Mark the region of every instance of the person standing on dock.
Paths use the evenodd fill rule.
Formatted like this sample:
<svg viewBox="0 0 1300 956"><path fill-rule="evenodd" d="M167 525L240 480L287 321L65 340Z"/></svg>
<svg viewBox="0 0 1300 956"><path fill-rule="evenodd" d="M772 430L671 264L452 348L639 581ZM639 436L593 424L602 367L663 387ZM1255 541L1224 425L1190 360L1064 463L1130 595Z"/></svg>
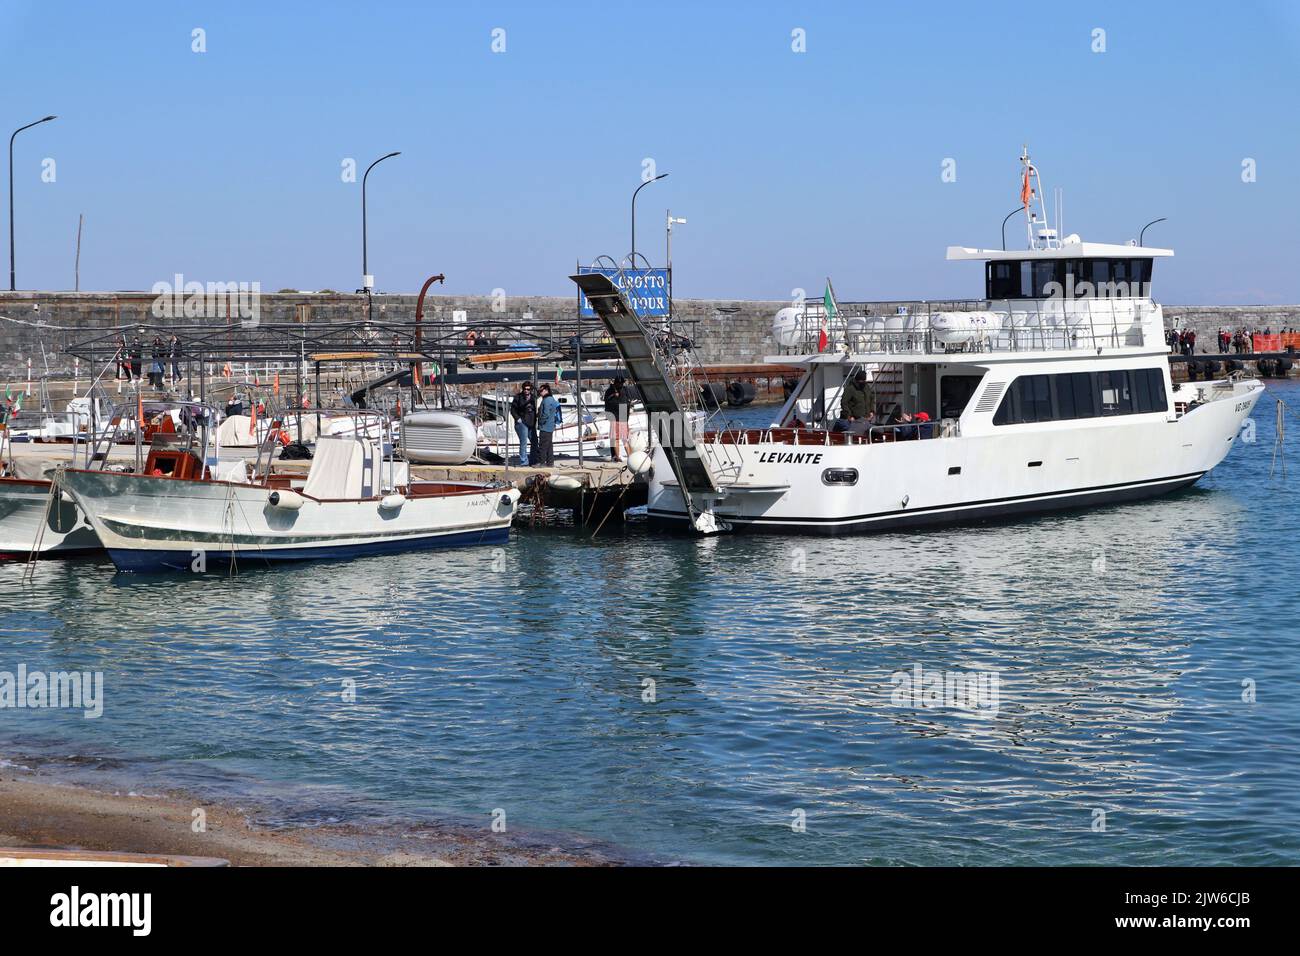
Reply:
<svg viewBox="0 0 1300 956"><path fill-rule="evenodd" d="M535 451L537 447L537 409L534 399L531 382L524 382L520 390L511 401L510 414L514 421L514 426L520 447L519 465L526 466L533 463L530 459L530 447Z"/></svg>
<svg viewBox="0 0 1300 956"><path fill-rule="evenodd" d="M537 452L531 464L549 467L554 467L553 433L560 423L561 411L558 401L553 397L549 384L543 384L539 388L541 399L537 414Z"/></svg>
<svg viewBox="0 0 1300 956"><path fill-rule="evenodd" d="M610 421L610 432L609 436L611 457L611 461L621 461L621 453L630 454L631 450L628 424L629 414L629 405L625 390L625 378L621 375L616 375L604 394L604 407Z"/></svg>
<svg viewBox="0 0 1300 956"><path fill-rule="evenodd" d="M180 360L182 352L181 342L178 336L173 333L169 345L172 384L176 385L181 381Z"/></svg>

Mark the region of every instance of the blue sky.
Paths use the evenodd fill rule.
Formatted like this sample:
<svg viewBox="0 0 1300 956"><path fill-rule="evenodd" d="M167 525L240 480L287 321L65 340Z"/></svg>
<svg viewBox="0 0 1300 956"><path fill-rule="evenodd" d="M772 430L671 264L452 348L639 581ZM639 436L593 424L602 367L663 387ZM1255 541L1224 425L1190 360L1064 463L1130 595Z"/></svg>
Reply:
<svg viewBox="0 0 1300 956"><path fill-rule="evenodd" d="M256 3L248 2L68 3L7 1L0 9L0 118L5 132L52 112L61 118L18 136L16 162L19 288L72 288L77 214L86 214L81 266L82 289L143 289L178 272L197 281L260 281L263 288L354 289L360 282L360 184L342 182L342 163L403 151L370 176L370 266L380 290L413 292L430 273L446 272L450 293L570 294L573 263L629 251L629 199L647 157L670 176L639 194L638 249L661 261L665 209L690 220L674 232L673 255L679 296L785 298L798 286L817 294L829 274L841 299L973 296L981 292L979 265L944 263L948 244L998 246L1001 218L1017 204L1018 150L1027 140L1048 189L1065 188L1066 230L1096 241L1126 241L1159 215L1146 240L1178 252L1155 271L1155 296L1166 303L1299 303L1300 15L1289 3L699 3ZM1257 182L1241 182L1244 158L1256 160ZM1106 30L1106 52L1092 53L1094 28ZM207 52L192 52L193 29L205 30ZM505 53L491 51L493 29L505 29ZM791 51L794 29L806 31L806 53ZM56 160L56 181L41 181L44 159ZM942 163L956 160L956 182L941 181Z"/></svg>

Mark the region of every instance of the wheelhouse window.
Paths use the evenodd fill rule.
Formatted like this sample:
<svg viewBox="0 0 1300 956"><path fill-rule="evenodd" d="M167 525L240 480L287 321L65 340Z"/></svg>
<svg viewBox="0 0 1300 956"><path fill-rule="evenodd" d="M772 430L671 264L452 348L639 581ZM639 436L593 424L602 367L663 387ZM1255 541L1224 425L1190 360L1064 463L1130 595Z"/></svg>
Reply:
<svg viewBox="0 0 1300 956"><path fill-rule="evenodd" d="M1063 290L1069 287L1070 276L1076 290L1085 284L1092 286L1092 296L1143 296L1149 294L1153 260L1149 258L1088 258L1084 259L1049 259L994 261L986 262L986 299L1008 299L1048 298L1056 288L1048 288L1055 282Z"/></svg>
<svg viewBox="0 0 1300 956"><path fill-rule="evenodd" d="M1168 412L1168 399L1163 372L1158 368L1130 370L1107 370L1101 372L1019 376L1012 382L993 417L994 425L1018 424L1162 412Z"/></svg>

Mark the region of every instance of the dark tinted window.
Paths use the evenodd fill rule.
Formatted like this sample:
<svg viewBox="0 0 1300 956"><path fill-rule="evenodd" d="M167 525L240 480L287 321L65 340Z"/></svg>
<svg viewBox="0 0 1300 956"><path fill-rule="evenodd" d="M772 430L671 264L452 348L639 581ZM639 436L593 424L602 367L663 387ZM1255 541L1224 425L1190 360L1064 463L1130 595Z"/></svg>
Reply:
<svg viewBox="0 0 1300 956"><path fill-rule="evenodd" d="M1071 373L1052 376L1056 390L1058 418L1063 419L1088 418L1096 416L1095 404L1093 394L1093 376L1089 373Z"/></svg>
<svg viewBox="0 0 1300 956"><path fill-rule="evenodd" d="M1150 294L1147 286L1151 281L1153 259L1147 258L1119 259L1060 259L989 262L986 266L986 299L1047 298L1047 286L1055 281L1064 289L1067 285L1067 274L1073 275L1076 287L1083 283L1091 283L1095 294L1102 294L1098 286L1108 283L1124 283L1123 287L1113 290L1116 294L1139 295Z"/></svg>
<svg viewBox="0 0 1300 956"><path fill-rule="evenodd" d="M1045 298L1055 292L1058 296L1062 294L1066 283L1066 262L1062 260L1040 260L1033 262L1033 274L1032 295L1036 298ZM1060 289L1049 290L1048 286L1053 283L1059 284Z"/></svg>
<svg viewBox="0 0 1300 956"><path fill-rule="evenodd" d="M1020 376L1015 383L1018 390L1019 420L1023 422L1040 422L1053 420L1053 414L1049 380L1048 375Z"/></svg>
<svg viewBox="0 0 1300 956"><path fill-rule="evenodd" d="M1022 283L1022 265L1028 265L1017 261L999 261L988 263L986 269L986 297L990 299L1009 299L1026 298L1029 294L1027 284Z"/></svg>
<svg viewBox="0 0 1300 956"><path fill-rule="evenodd" d="M1138 404L1138 411L1146 413L1155 412L1168 412L1168 404L1163 375L1159 369L1143 369L1134 371L1135 388Z"/></svg>
<svg viewBox="0 0 1300 956"><path fill-rule="evenodd" d="M1168 411L1168 403L1163 374L1160 369L1140 369L1131 371L1114 370L1097 373L1067 373L1017 377L1008 389L992 420L997 425L1042 422Z"/></svg>
<svg viewBox="0 0 1300 956"><path fill-rule="evenodd" d="M1111 370L1098 373L1098 383L1102 415L1116 415L1129 414L1133 411L1128 372L1120 370Z"/></svg>

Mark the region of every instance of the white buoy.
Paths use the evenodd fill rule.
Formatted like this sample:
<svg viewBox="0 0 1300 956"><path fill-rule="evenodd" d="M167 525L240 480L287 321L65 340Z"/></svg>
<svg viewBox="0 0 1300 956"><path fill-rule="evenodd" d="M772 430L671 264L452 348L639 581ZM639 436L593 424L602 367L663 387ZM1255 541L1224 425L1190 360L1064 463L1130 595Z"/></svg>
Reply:
<svg viewBox="0 0 1300 956"><path fill-rule="evenodd" d="M627 467L633 473L639 475L644 474L650 470L652 463L652 459L646 452L638 450L629 455L627 459Z"/></svg>
<svg viewBox="0 0 1300 956"><path fill-rule="evenodd" d="M401 508L406 502L406 498L403 494L397 493L391 493L382 497L378 507L384 510L395 510Z"/></svg>
<svg viewBox="0 0 1300 956"><path fill-rule="evenodd" d="M303 497L294 491L284 490L271 491L268 497L268 504L272 507L287 510L300 510L304 503Z"/></svg>
<svg viewBox="0 0 1300 956"><path fill-rule="evenodd" d="M582 487L582 483L577 479L568 475L552 475L548 480L549 486L558 490L576 490Z"/></svg>

